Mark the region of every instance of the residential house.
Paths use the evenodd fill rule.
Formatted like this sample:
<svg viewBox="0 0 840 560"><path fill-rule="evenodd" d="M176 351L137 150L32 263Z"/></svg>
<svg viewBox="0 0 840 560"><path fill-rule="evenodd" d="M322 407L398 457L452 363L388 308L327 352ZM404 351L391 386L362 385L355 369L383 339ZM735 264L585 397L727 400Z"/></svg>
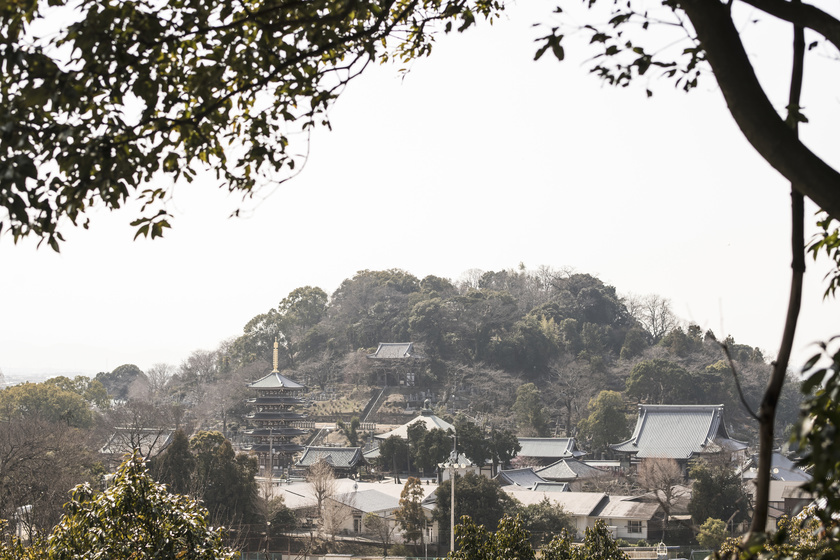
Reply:
<svg viewBox="0 0 840 560"><path fill-rule="evenodd" d="M355 488L351 491L334 495L326 500L325 509L326 524L329 528L329 532L335 534L356 535L365 536L375 540L382 539L381 530L387 531L391 542L398 543L405 542L404 535L400 529L395 513L400 508L399 497L384 491L380 488L371 488L363 489ZM427 521L427 526L424 532L424 541L431 544L437 541L437 525L432 518L432 510L424 508ZM385 523L377 534L373 534L373 529L365 522L365 518L370 515L375 515Z"/></svg>
<svg viewBox="0 0 840 560"><path fill-rule="evenodd" d="M559 507L571 516L575 526L576 538L581 539L585 533L586 529L594 527L597 520L603 520L612 531L615 538L621 538L633 541L648 539L648 526L659 510L659 504L634 501L632 496L610 496L603 493L587 492L546 492L529 490L515 485L509 485L502 489L510 495L520 501L523 505L537 504L546 499Z"/></svg>

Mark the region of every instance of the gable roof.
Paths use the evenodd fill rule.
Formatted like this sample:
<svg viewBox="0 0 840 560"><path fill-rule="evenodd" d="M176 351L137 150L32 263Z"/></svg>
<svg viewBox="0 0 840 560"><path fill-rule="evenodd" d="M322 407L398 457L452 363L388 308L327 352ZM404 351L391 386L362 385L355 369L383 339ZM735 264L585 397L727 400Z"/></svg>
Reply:
<svg viewBox="0 0 840 560"><path fill-rule="evenodd" d="M716 405L639 405L639 414L634 431L630 439L624 442L610 445L612 449L619 452L633 454L639 458L671 458L679 460L686 460L697 454L719 451L723 449L742 450L746 448L746 444L730 438L723 419L723 404Z"/></svg>
<svg viewBox="0 0 840 560"><path fill-rule="evenodd" d="M593 515L603 518L620 519L637 519L650 520L660 508L659 503L649 502L640 502L626 496L606 496L606 500L602 501L599 508Z"/></svg>
<svg viewBox="0 0 840 560"><path fill-rule="evenodd" d="M511 484L523 487L530 488L536 484L542 482L546 482L546 480L537 474L532 467L499 471L495 478L501 486L511 485Z"/></svg>
<svg viewBox="0 0 840 560"><path fill-rule="evenodd" d="M602 493L582 492L555 492L533 491L514 485L502 487L507 494L518 499L524 506L541 503L546 498L553 504L560 506L567 512L575 516L592 516L598 510L602 501L606 499L606 495Z"/></svg>
<svg viewBox="0 0 840 560"><path fill-rule="evenodd" d="M364 513L383 512L400 508L399 499L395 497L374 489L367 490L348 492L333 496L332 499L347 506L358 510Z"/></svg>
<svg viewBox="0 0 840 560"><path fill-rule="evenodd" d="M370 359L403 359L420 356L414 356L413 343L409 342L405 343L382 343L380 342L375 353L366 356Z"/></svg>
<svg viewBox="0 0 840 560"><path fill-rule="evenodd" d="M117 427L105 445L100 449L100 453L107 454L131 454L136 448L143 457L149 458L158 455L174 440L174 429L148 428L137 429L133 428Z"/></svg>
<svg viewBox="0 0 840 560"><path fill-rule="evenodd" d="M346 469L353 468L362 463L366 462L361 447L306 447L303 455L298 462L296 466L307 467L311 466L319 461L323 460L333 467L340 469Z"/></svg>
<svg viewBox="0 0 840 560"><path fill-rule="evenodd" d="M306 387L282 375L278 372L272 372L262 378L249 384L248 388L267 389L279 388L294 389L303 389Z"/></svg>
<svg viewBox="0 0 840 560"><path fill-rule="evenodd" d="M578 457L586 454L576 448L576 442L574 438L548 438L526 437L519 437L518 440L521 447L518 456L558 459L563 458Z"/></svg>
<svg viewBox="0 0 840 560"><path fill-rule="evenodd" d="M547 480L571 482L577 479L591 478L605 475L606 473L600 469L588 465L583 462L576 459L563 459L536 471L539 476Z"/></svg>

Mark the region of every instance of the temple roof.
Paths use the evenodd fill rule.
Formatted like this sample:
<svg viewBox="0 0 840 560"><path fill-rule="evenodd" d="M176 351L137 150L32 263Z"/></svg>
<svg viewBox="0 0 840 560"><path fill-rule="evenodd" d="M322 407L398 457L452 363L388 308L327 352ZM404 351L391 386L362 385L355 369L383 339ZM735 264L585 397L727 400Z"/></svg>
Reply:
<svg viewBox="0 0 840 560"><path fill-rule="evenodd" d="M500 485L504 486L513 484L514 485L530 488L540 482L546 482L546 480L537 474L531 466L526 468L507 470L502 470L497 474L496 478Z"/></svg>
<svg viewBox="0 0 840 560"><path fill-rule="evenodd" d="M547 458L555 459L579 457L586 454L576 448L576 442L574 438L548 438L526 437L519 437L518 440L521 447L518 455L524 457Z"/></svg>
<svg viewBox="0 0 840 560"><path fill-rule="evenodd" d="M406 343L380 343L375 353L367 355L368 358L373 359L403 359L415 357L419 357L414 355L413 343L408 342Z"/></svg>
<svg viewBox="0 0 840 560"><path fill-rule="evenodd" d="M715 452L727 449L734 451L746 449L746 444L730 438L723 419L723 404L717 405L639 405L639 414L634 431L630 439L624 442L610 445L613 450L634 455L639 458L671 458L679 460L689 459L696 454Z"/></svg>
<svg viewBox="0 0 840 560"><path fill-rule="evenodd" d="M536 471L539 476L547 480L566 482L570 482L579 479L596 477L608 474L603 471L575 459L561 459L561 460Z"/></svg>
<svg viewBox="0 0 840 560"><path fill-rule="evenodd" d="M290 389L305 389L305 386L297 383L277 372L272 372L264 377L248 385L249 388L264 389L277 389L281 388Z"/></svg>
<svg viewBox="0 0 840 560"><path fill-rule="evenodd" d="M366 462L361 447L306 447L303 455L298 462L296 466L308 467L322 460L326 462L332 467L340 469L349 469Z"/></svg>

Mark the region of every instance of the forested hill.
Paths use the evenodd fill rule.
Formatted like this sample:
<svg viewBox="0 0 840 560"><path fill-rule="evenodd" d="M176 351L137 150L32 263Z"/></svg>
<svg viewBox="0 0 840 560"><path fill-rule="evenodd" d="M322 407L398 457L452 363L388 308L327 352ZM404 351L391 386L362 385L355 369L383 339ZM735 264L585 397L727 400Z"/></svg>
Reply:
<svg viewBox="0 0 840 560"><path fill-rule="evenodd" d="M469 271L459 283L431 275L420 279L402 270L362 271L344 281L331 296L318 287L305 286L294 290L274 307L248 321L243 334L225 346L226 366L234 371L258 362L271 363L275 338L280 342L280 369L305 380L308 384L321 386L342 381L373 385L372 371L363 358L382 342L414 342L417 350L427 358L418 384L445 396L460 395L470 413L500 424L509 423L518 388L532 382L544 411L530 420L519 419L517 428L522 436L531 433L574 433L581 420L590 414L589 402L604 389L620 392L629 410L634 402L673 404L724 404L736 435L748 440L752 432L736 391L730 364L714 334L683 322L673 315L667 300L655 295L620 298L615 288L590 275L562 272L544 267L532 272L523 268L496 272ZM755 407L770 370L760 350L728 338L724 341L735 365L747 401ZM780 429L793 421L798 409L798 389L787 389L779 418Z"/></svg>

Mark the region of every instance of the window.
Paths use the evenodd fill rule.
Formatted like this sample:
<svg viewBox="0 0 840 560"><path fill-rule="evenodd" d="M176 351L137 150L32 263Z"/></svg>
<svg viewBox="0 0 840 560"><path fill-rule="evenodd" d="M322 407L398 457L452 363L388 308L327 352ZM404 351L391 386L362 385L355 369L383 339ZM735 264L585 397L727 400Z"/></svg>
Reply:
<svg viewBox="0 0 840 560"><path fill-rule="evenodd" d="M643 521L636 521L630 520L628 522L627 529L628 533L643 533Z"/></svg>

